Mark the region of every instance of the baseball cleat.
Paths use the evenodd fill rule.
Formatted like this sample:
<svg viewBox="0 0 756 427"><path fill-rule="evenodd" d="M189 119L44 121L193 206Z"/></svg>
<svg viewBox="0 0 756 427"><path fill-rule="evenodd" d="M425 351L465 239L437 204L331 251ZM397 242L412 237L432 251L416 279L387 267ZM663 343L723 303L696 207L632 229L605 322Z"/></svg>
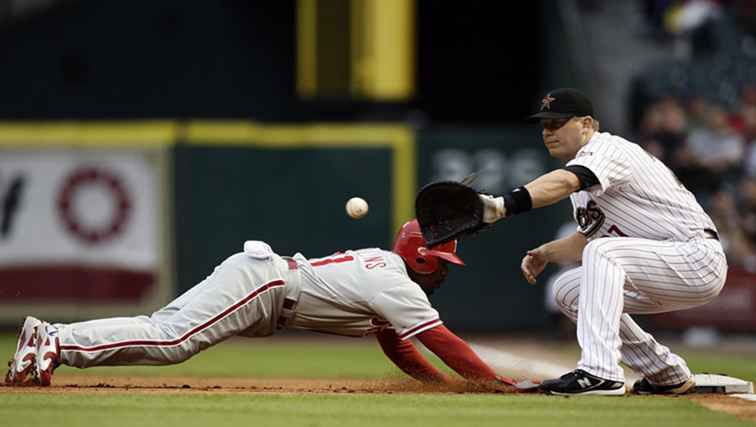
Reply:
<svg viewBox="0 0 756 427"><path fill-rule="evenodd" d="M38 337L36 351L36 369L38 381L41 386L50 386L53 372L59 364L59 359L60 347L58 337L58 329L46 322L43 322L38 328Z"/></svg>
<svg viewBox="0 0 756 427"><path fill-rule="evenodd" d="M557 379L545 380L540 385L540 389L548 394L569 396L584 395L595 395L622 396L626 392L624 383L600 378L590 374L580 369L577 369L564 375Z"/></svg>
<svg viewBox="0 0 756 427"><path fill-rule="evenodd" d="M31 373L32 377L37 376L36 365L37 341L38 328L42 325L42 321L28 315L26 318L19 334L16 351L12 359L8 362L9 368L5 377L5 383L11 385L19 385L34 382L36 378L26 381Z"/></svg>
<svg viewBox="0 0 756 427"><path fill-rule="evenodd" d="M652 383L645 378L636 381L633 386L632 392L636 394L657 394L676 395L685 394L694 391L696 384L694 378L692 377L686 381L678 384L670 385L656 385Z"/></svg>

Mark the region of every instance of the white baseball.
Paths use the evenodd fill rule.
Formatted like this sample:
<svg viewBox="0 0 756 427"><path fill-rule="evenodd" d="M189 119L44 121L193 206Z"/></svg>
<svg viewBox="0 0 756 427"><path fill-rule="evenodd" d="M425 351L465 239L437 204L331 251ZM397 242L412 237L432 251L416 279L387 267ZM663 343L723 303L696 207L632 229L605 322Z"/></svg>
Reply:
<svg viewBox="0 0 756 427"><path fill-rule="evenodd" d="M346 211L349 216L354 219L359 219L365 216L368 212L368 203L363 199L359 197L353 197L347 201L346 206Z"/></svg>

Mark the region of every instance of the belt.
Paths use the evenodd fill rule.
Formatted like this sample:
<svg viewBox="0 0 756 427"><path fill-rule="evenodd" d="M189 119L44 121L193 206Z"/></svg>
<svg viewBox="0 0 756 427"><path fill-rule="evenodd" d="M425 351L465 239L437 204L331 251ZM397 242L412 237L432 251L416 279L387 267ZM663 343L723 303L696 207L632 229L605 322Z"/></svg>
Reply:
<svg viewBox="0 0 756 427"><path fill-rule="evenodd" d="M277 321L277 329L282 329L293 315L294 314L294 310L297 304L297 299L285 297L282 305L282 309ZM284 258L287 263L288 269L291 271L297 270L298 268L297 262L291 258Z"/></svg>
<svg viewBox="0 0 756 427"><path fill-rule="evenodd" d="M718 234L715 230L706 228L708 229L703 230L705 240L706 239L713 239L718 241L720 240Z"/></svg>

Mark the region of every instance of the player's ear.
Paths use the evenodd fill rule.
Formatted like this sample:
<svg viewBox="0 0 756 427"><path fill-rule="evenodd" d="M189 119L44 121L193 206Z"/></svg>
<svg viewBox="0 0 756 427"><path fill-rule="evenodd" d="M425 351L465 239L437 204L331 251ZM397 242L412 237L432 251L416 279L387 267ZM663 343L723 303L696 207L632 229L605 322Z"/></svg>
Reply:
<svg viewBox="0 0 756 427"><path fill-rule="evenodd" d="M590 130L594 129L594 121L592 117L590 116L585 116L580 118L580 121L583 129L587 131Z"/></svg>

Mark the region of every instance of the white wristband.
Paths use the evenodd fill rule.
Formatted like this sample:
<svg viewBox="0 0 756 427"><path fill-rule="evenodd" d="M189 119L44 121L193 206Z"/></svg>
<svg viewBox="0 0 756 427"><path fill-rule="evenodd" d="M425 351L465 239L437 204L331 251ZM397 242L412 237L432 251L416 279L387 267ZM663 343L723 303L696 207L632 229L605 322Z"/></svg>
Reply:
<svg viewBox="0 0 756 427"><path fill-rule="evenodd" d="M504 201L502 197L494 197L489 195L483 194L479 194L480 199L483 201L484 207L484 214L483 221L486 223L493 223L499 220L505 216Z"/></svg>

